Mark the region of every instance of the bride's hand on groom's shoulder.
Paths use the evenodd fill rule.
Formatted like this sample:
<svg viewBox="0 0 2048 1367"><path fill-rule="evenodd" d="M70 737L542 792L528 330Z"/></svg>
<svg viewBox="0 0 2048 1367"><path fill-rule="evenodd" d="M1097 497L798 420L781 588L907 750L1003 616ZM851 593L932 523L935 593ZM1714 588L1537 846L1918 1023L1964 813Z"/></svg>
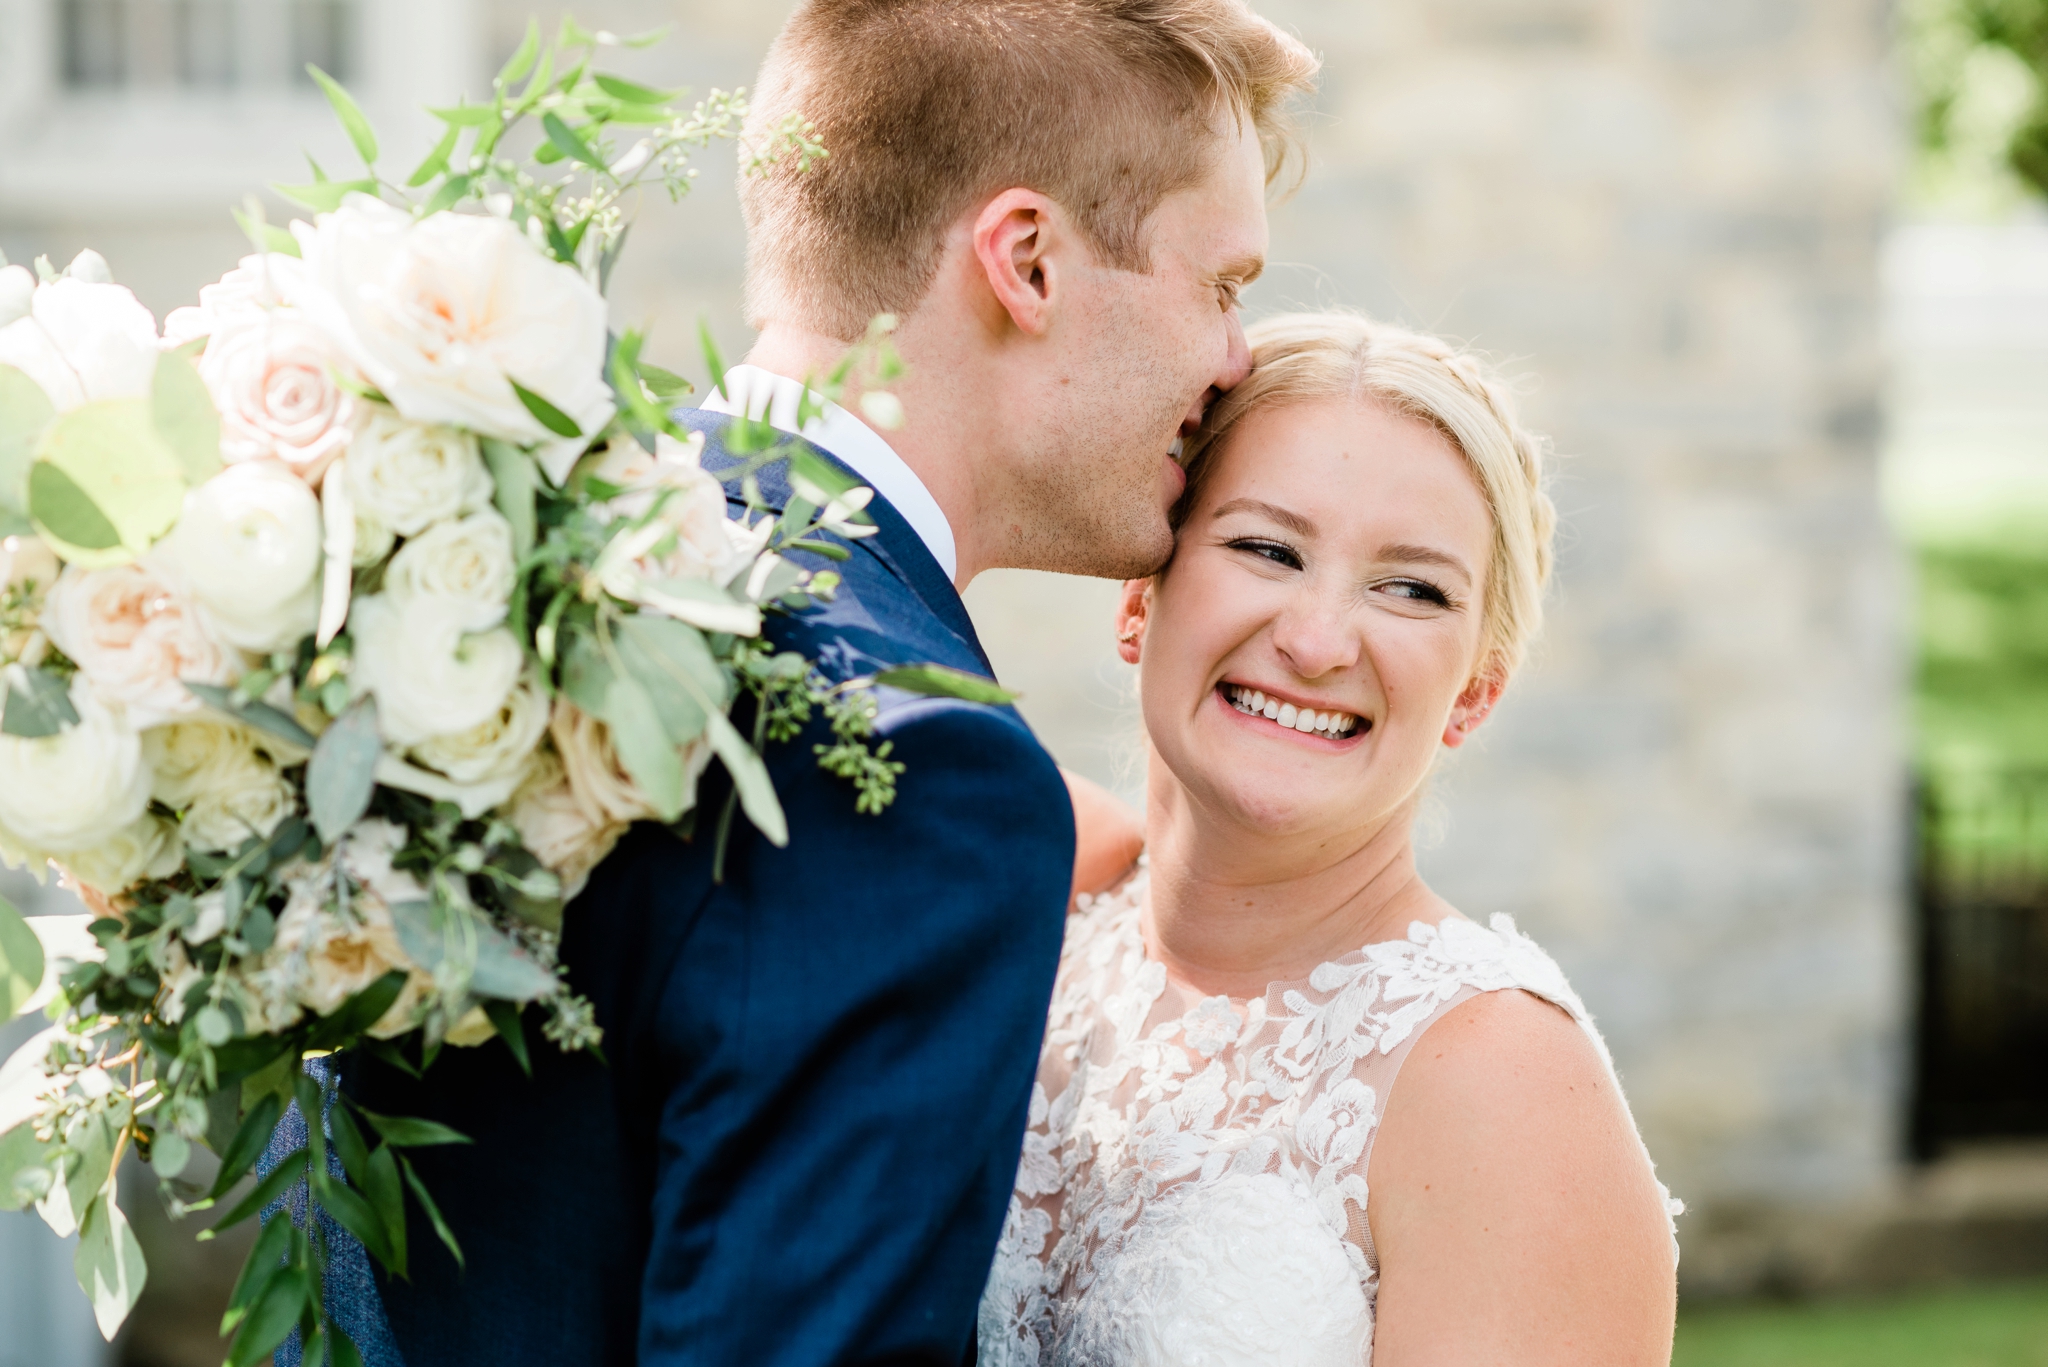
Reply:
<svg viewBox="0 0 2048 1367"><path fill-rule="evenodd" d="M1072 890L1074 894L1105 892L1124 880L1144 849L1144 830L1139 814L1103 787L1072 772L1062 769L1075 812L1076 848Z"/></svg>

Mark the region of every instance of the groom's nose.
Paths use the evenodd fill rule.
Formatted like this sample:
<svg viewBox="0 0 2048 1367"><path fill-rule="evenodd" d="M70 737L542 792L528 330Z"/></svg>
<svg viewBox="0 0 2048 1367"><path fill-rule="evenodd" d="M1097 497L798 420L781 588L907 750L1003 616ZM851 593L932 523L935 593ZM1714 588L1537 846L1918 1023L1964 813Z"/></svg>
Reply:
<svg viewBox="0 0 2048 1367"><path fill-rule="evenodd" d="M1226 316L1228 346L1224 365L1213 383L1218 391L1227 392L1242 382L1249 376L1252 366L1251 352L1245 336L1239 311L1233 307Z"/></svg>

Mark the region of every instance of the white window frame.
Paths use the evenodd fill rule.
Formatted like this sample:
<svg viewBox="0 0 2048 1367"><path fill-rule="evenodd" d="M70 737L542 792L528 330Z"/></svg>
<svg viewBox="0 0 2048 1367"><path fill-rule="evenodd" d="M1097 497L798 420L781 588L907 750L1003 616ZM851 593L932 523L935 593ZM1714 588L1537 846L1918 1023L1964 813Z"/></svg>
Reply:
<svg viewBox="0 0 2048 1367"><path fill-rule="evenodd" d="M0 181L0 223L94 220L215 221L246 194L272 181L308 179L302 149L311 151L337 180L360 174L360 166L321 95L305 88L167 87L152 89L67 88L57 0L0 0ZM380 133L384 175L402 180L436 131L420 107L483 94L480 0L357 0L348 85Z"/></svg>

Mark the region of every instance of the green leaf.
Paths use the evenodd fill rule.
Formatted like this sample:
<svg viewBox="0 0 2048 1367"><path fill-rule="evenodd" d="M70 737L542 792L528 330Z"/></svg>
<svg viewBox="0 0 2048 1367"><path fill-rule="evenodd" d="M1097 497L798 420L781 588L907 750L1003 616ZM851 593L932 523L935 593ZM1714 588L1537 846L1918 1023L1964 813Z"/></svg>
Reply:
<svg viewBox="0 0 2048 1367"><path fill-rule="evenodd" d="M47 1166L47 1147L36 1139L34 1124L24 1120L0 1135L0 1211L18 1210L27 1206L35 1199L35 1192L25 1184L18 1183L16 1179L30 1169Z"/></svg>
<svg viewBox="0 0 2048 1367"><path fill-rule="evenodd" d="M683 376L646 362L642 361L637 363L637 371L643 385L659 399L671 401L692 393L695 387Z"/></svg>
<svg viewBox="0 0 2048 1367"><path fill-rule="evenodd" d="M604 121L611 125L635 127L657 126L671 123L676 116L672 109L660 106L629 103L614 105L604 116Z"/></svg>
<svg viewBox="0 0 2048 1367"><path fill-rule="evenodd" d="M85 1211L108 1181L112 1168L116 1135L108 1118L103 1113L89 1118L65 1140L69 1152L77 1159L65 1178L72 1210L77 1212Z"/></svg>
<svg viewBox="0 0 2048 1367"><path fill-rule="evenodd" d="M362 1195L334 1178L323 1169L315 1169L312 1174L310 1188L314 1201L355 1237L378 1262L389 1267L391 1255L382 1220Z"/></svg>
<svg viewBox="0 0 2048 1367"><path fill-rule="evenodd" d="M614 675L606 692L603 717L611 731L615 751L662 821L676 820L687 806L685 788L690 782L675 743L671 740L656 707L643 684L626 674Z"/></svg>
<svg viewBox="0 0 2048 1367"><path fill-rule="evenodd" d="M327 1346L334 1367L364 1367L364 1361L356 1345L337 1323L330 1320L327 1326L328 1341ZM403 1276L402 1272L395 1274Z"/></svg>
<svg viewBox="0 0 2048 1367"><path fill-rule="evenodd" d="M829 462L804 446L792 446L789 455L790 474L793 483L799 480L812 484L830 500L861 486L863 482L859 478Z"/></svg>
<svg viewBox="0 0 2048 1367"><path fill-rule="evenodd" d="M367 811L375 785L375 767L384 750L378 731L374 698L366 696L347 709L319 738L308 764L305 780L308 810L321 841L332 847Z"/></svg>
<svg viewBox="0 0 2048 1367"><path fill-rule="evenodd" d="M53 736L80 720L64 681L49 671L39 668L25 668L14 672L5 695L0 701L0 732L28 740Z"/></svg>
<svg viewBox="0 0 2048 1367"><path fill-rule="evenodd" d="M386 1145L379 1145L365 1160L364 1171L357 1180L365 1198L376 1212L386 1231L389 1256L386 1267L397 1277L407 1276L407 1232L402 1182L397 1169L395 1151ZM339 1118L342 1109L338 1108L333 1114Z"/></svg>
<svg viewBox="0 0 2048 1367"><path fill-rule="evenodd" d="M465 105L451 107L429 108L427 112L447 124L458 127L479 127L492 121L496 116L492 107L487 105Z"/></svg>
<svg viewBox="0 0 2048 1367"><path fill-rule="evenodd" d="M53 465L39 461L32 466L29 478L29 511L39 529L56 541L89 551L109 551L121 546L121 534L105 514L69 475Z"/></svg>
<svg viewBox="0 0 2048 1367"><path fill-rule="evenodd" d="M183 681L187 690L211 706L242 722L311 751L319 741L293 718L266 703L245 699L232 687Z"/></svg>
<svg viewBox="0 0 2048 1367"><path fill-rule="evenodd" d="M418 188L424 186L436 176L448 171L448 160L462 131L462 124L450 122L441 138L410 176L406 183L409 188Z"/></svg>
<svg viewBox="0 0 2048 1367"><path fill-rule="evenodd" d="M142 552L173 525L182 510L187 481L178 456L157 432L150 402L137 398L88 403L58 416L41 434L30 479L30 512L54 537L88 553L83 556L67 554L65 558L98 566L123 562ZM63 527L82 534L84 539L69 535Z"/></svg>
<svg viewBox="0 0 2048 1367"><path fill-rule="evenodd" d="M521 1018L523 1007L519 1004L505 1001L487 1000L482 1005L496 1032L505 1042L517 1063L528 1077L532 1077L532 1067Z"/></svg>
<svg viewBox="0 0 2048 1367"><path fill-rule="evenodd" d="M421 209L419 214L424 217L447 210L463 199L470 189L471 177L467 174L449 177Z"/></svg>
<svg viewBox="0 0 2048 1367"><path fill-rule="evenodd" d="M258 1098L239 1125L221 1156L221 1167L209 1195L217 1202L248 1171L265 1149L282 1115L286 1098L275 1091Z"/></svg>
<svg viewBox="0 0 2048 1367"><path fill-rule="evenodd" d="M186 483L197 486L221 470L219 417L212 398L191 360L174 353L159 356L152 379L151 410L155 429L177 459Z"/></svg>
<svg viewBox="0 0 2048 1367"><path fill-rule="evenodd" d="M518 82L531 70L540 50L541 34L537 19L530 19L528 29L524 39L496 76L494 84L507 85Z"/></svg>
<svg viewBox="0 0 2048 1367"><path fill-rule="evenodd" d="M473 1142L470 1138L440 1123L415 1117L387 1117L356 1106L357 1112L362 1115L386 1142L396 1148L422 1147L452 1144L469 1144Z"/></svg>
<svg viewBox="0 0 2048 1367"><path fill-rule="evenodd" d="M606 706L606 698L615 670L594 638L586 631L578 631L568 636L563 650L562 687L571 702L588 714L603 718Z"/></svg>
<svg viewBox="0 0 2048 1367"><path fill-rule="evenodd" d="M239 1223L262 1210L278 1199L306 1174L308 1163L307 1150L302 1147L286 1157L277 1168L265 1177L228 1212L218 1220L209 1232L216 1234ZM309 1131L317 1131L317 1126L309 1126Z"/></svg>
<svg viewBox="0 0 2048 1367"><path fill-rule="evenodd" d="M270 1279L243 1323L227 1359L227 1367L252 1367L275 1351L298 1323L308 1304L310 1282L304 1270L296 1265L283 1269ZM290 1219L281 1217L288 1228Z"/></svg>
<svg viewBox="0 0 2048 1367"><path fill-rule="evenodd" d="M877 684L924 695L953 698L972 702L1001 705L1013 702L1018 695L990 679L935 664L919 664L896 667L879 673L874 677Z"/></svg>
<svg viewBox="0 0 2048 1367"><path fill-rule="evenodd" d="M399 1163L405 1179L433 1226L438 1236L457 1261L459 1267L466 1268L466 1261L459 1245L426 1188L408 1160L400 1156Z"/></svg>
<svg viewBox="0 0 2048 1367"><path fill-rule="evenodd" d="M619 100L633 104L664 105L684 94L685 90L662 91L607 74L598 74L593 76L594 83L607 94Z"/></svg>
<svg viewBox="0 0 2048 1367"><path fill-rule="evenodd" d="M620 657L650 695L671 742L685 746L703 733L706 713L724 708L729 696L729 685L701 631L685 622L650 614L633 614L617 622L615 638Z"/></svg>
<svg viewBox="0 0 2048 1367"><path fill-rule="evenodd" d="M107 1193L101 1192L84 1208L74 1266L79 1282L91 1302L102 1337L111 1343L142 1291L148 1274L145 1257L124 1214Z"/></svg>
<svg viewBox="0 0 2048 1367"><path fill-rule="evenodd" d="M517 396L532 416L551 432L566 439L583 436L581 430L572 419L540 395L513 381L512 386Z"/></svg>
<svg viewBox="0 0 2048 1367"><path fill-rule="evenodd" d="M253 218L238 208L230 211L237 224L258 250L280 254L296 258L301 257L302 251L297 239L285 228Z"/></svg>
<svg viewBox="0 0 2048 1367"><path fill-rule="evenodd" d="M309 184L291 185L273 182L272 187L281 196L316 212L333 212L349 193L378 194L378 182L371 178L346 181L319 181Z"/></svg>
<svg viewBox="0 0 2048 1367"><path fill-rule="evenodd" d="M708 715L708 732L714 750L733 778L742 808L749 819L774 846L782 847L788 844L787 821L777 798L765 764L759 755L720 710Z"/></svg>
<svg viewBox="0 0 2048 1367"><path fill-rule="evenodd" d="M41 388L20 369L0 363L0 506L26 516L28 509L28 486L29 470L36 441L57 413Z"/></svg>
<svg viewBox="0 0 2048 1367"><path fill-rule="evenodd" d="M724 385L725 369L721 354L712 335L708 320L700 315L698 327L700 347L708 369L712 389L727 398Z"/></svg>
<svg viewBox="0 0 2048 1367"><path fill-rule="evenodd" d="M45 957L40 940L17 909L4 898L0 896L0 1022L11 1020L21 1011L40 985L45 970Z"/></svg>
<svg viewBox="0 0 2048 1367"><path fill-rule="evenodd" d="M290 1249L292 1221L288 1214L273 1217L264 1226L249 1254L239 1275L221 1324L220 1335L227 1336L240 1324L271 1283L284 1270L284 1261Z"/></svg>
<svg viewBox="0 0 2048 1367"><path fill-rule="evenodd" d="M384 1016L403 991L408 975L404 970L394 968L360 991L322 1021L309 1043L314 1048L338 1048L354 1044L360 1036Z"/></svg>
<svg viewBox="0 0 2048 1367"><path fill-rule="evenodd" d="M316 65L307 62L305 69L325 94L366 167L373 166L378 156L378 145L373 131L365 115L341 85Z"/></svg>

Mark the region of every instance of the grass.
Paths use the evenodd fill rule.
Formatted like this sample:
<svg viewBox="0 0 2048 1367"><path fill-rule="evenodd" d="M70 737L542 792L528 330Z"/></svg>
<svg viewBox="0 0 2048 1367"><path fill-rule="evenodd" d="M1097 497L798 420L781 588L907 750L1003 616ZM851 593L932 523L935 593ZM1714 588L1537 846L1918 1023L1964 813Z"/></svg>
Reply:
<svg viewBox="0 0 2048 1367"><path fill-rule="evenodd" d="M1790 1305L1727 1307L1688 1312L1680 1316L1672 1367L2048 1367L2048 1282L2037 1281L1865 1299Z"/></svg>

